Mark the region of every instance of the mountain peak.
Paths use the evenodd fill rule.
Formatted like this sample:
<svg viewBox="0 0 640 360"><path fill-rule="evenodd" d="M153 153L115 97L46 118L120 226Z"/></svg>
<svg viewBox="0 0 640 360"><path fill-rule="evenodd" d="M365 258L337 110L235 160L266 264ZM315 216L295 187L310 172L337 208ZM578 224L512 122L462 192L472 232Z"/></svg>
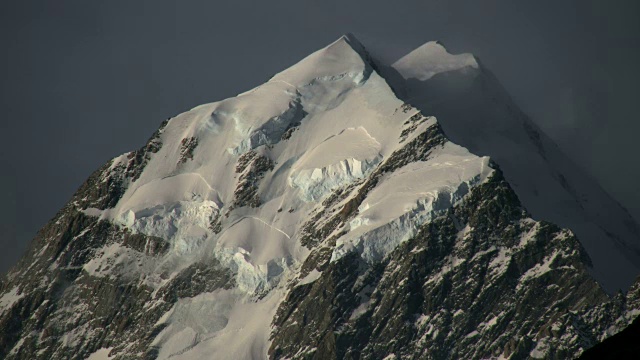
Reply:
<svg viewBox="0 0 640 360"><path fill-rule="evenodd" d="M305 85L318 78L326 79L347 76L357 79L365 78L371 70L371 68L365 48L353 34L347 33L329 45L313 53L291 67L279 73L272 78L272 81L283 81L288 83L297 87Z"/></svg>
<svg viewBox="0 0 640 360"><path fill-rule="evenodd" d="M591 275L591 271L611 288L639 270L628 262L615 242L628 254L640 253L636 238L619 231L626 219L584 179L518 111L482 75L474 76L478 66L471 55L450 55L440 42L427 43L400 60L398 66L408 78L406 98L400 99L385 77L377 74L366 50L354 36L348 33L263 84L238 96L198 107L164 121L144 147L112 159L88 178L66 206L40 231L20 264L0 280L0 359L117 359L142 358L167 359L366 358L574 358L587 346L627 325L640 309L640 283L625 297L610 298ZM530 216L528 203L541 214L561 221L539 221ZM422 82L418 79L453 70L453 74ZM448 86L460 78L463 86Z"/></svg>
<svg viewBox="0 0 640 360"><path fill-rule="evenodd" d="M345 33L347 34L342 35L339 39L335 41L332 45L336 43L343 42L345 42L351 46L354 51L359 52L364 50L364 45L358 40L354 34L350 33Z"/></svg>
<svg viewBox="0 0 640 360"><path fill-rule="evenodd" d="M467 53L457 54L450 54L441 41L430 41L412 51L395 62L392 66L406 79L415 78L421 81L427 80L437 74L452 71L467 69L478 69L479 65L476 58L471 54Z"/></svg>

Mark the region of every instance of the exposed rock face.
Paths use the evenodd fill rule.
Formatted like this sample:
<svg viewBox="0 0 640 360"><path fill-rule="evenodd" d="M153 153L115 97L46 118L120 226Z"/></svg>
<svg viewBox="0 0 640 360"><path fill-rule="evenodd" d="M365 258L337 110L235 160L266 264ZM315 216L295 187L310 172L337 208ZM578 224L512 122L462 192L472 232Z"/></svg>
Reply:
<svg viewBox="0 0 640 360"><path fill-rule="evenodd" d="M277 326L270 354L276 357L291 358L362 358L379 359L393 354L400 358L482 358L501 355L516 358L538 355L555 358L566 358L597 342L604 328L599 323L602 310L594 313L593 309L609 301L607 296L587 272L588 258L573 234L548 223L535 221L529 218L501 174L497 171L488 182L475 188L461 204L421 227L416 235L396 248L384 261L368 264L353 253L322 268L322 275L312 282L294 286L281 306L274 322Z"/></svg>
<svg viewBox="0 0 640 360"><path fill-rule="evenodd" d="M181 154L180 159L180 163L184 163L188 161L193 159L193 153L198 143L198 139L195 137L187 137L189 138L184 138L181 142L181 151L180 149Z"/></svg>
<svg viewBox="0 0 640 360"><path fill-rule="evenodd" d="M593 253L570 228L562 228L543 217L532 217L508 176L495 162L453 143L426 105L422 112L397 98L364 48L351 36L346 36L279 74L260 87L221 102L202 105L163 123L144 148L113 159L88 178L69 202L37 235L24 259L0 281L0 358L13 359L172 359L217 358L250 359L392 359L571 358L626 327L640 312L640 282L613 297L594 278ZM448 55L439 44L431 43L419 51L435 57L423 63L409 58L396 67L420 81L441 80L441 72L460 71L474 79L482 71L473 57L459 56L447 62ZM553 157L546 140L535 128L523 128L542 160ZM606 250L640 249L626 237ZM570 192L576 188L568 176L559 186Z"/></svg>
<svg viewBox="0 0 640 360"><path fill-rule="evenodd" d="M235 170L239 175L238 184L234 193L234 200L231 208L246 206L257 207L261 206L261 201L257 193L260 180L264 177L265 173L273 169L273 162L267 156L259 154L251 149L239 157Z"/></svg>

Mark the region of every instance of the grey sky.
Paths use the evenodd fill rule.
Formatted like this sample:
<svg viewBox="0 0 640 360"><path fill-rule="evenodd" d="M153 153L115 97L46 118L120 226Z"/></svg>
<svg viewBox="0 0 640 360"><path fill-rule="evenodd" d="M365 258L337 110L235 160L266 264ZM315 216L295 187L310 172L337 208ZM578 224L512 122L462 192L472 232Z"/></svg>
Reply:
<svg viewBox="0 0 640 360"><path fill-rule="evenodd" d="M5 1L0 4L0 41L4 52L0 60L0 110L2 114L0 152L0 272L12 265L38 230L58 211L90 173L110 158L141 146L164 119L200 104L229 97L264 82L267 78L349 31L355 34L376 56L390 61L429 40L440 40L453 52L473 52L495 73L521 107L553 137L568 154L600 180L604 187L640 220L640 193L635 186L640 175L636 138L640 128L636 107L639 98L640 68L640 3L633 1L539 1L535 2L442 0L434 1L275 1L267 2L175 1Z"/></svg>

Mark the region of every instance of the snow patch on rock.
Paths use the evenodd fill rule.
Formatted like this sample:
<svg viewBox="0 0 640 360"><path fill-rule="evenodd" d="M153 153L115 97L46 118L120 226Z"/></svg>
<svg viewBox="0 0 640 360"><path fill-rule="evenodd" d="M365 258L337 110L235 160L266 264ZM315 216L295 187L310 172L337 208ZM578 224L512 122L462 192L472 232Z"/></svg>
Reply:
<svg viewBox="0 0 640 360"><path fill-rule="evenodd" d="M5 311L11 307L14 303L18 301L23 297L24 297L24 293L17 293L19 292L18 287L13 287L11 290L4 294L0 298L0 314L4 313Z"/></svg>
<svg viewBox="0 0 640 360"><path fill-rule="evenodd" d="M93 277L111 277L115 278L122 277L128 279L134 279L140 277L144 277L147 285L155 287L162 282L158 274L153 274L157 264L155 257L143 254L137 251L119 244L115 243L104 246L96 251L96 255L88 262L83 266L83 270Z"/></svg>
<svg viewBox="0 0 640 360"><path fill-rule="evenodd" d="M110 351L114 348L112 347L108 347L110 348L102 348L89 355L89 357L85 360L109 360L113 358L112 356L109 356Z"/></svg>
<svg viewBox="0 0 640 360"><path fill-rule="evenodd" d="M299 281L298 285L305 285L310 284L314 282L319 279L322 274L322 272L317 270L318 269L314 269L302 279Z"/></svg>

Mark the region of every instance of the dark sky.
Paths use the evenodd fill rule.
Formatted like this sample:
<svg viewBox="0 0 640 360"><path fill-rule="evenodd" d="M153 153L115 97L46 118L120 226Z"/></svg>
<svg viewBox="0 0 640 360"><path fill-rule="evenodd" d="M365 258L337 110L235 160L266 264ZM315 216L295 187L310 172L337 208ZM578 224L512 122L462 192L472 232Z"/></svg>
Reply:
<svg viewBox="0 0 640 360"><path fill-rule="evenodd" d="M0 272L13 265L37 230L60 209L89 174L112 157L140 147L164 119L201 104L227 98L264 82L267 78L349 31L355 34L376 56L391 61L429 40L440 40L453 52L472 52L495 73L520 106L553 137L570 156L600 181L602 185L640 220L640 191L636 188L640 174L637 139L640 128L637 106L640 99L640 1L462 1L458 0L382 1L175 1L38 1L4 0L0 5L1 76L0 123Z"/></svg>

